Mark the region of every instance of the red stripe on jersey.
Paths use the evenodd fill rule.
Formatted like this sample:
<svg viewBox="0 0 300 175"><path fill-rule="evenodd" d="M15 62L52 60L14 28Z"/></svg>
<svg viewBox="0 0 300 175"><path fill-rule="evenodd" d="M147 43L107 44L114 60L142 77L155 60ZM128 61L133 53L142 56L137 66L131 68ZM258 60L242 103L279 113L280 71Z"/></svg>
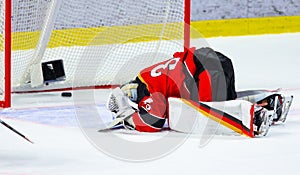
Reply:
<svg viewBox="0 0 300 175"><path fill-rule="evenodd" d="M134 113L132 117L133 121L135 125L135 129L138 131L143 132L156 132L161 131L161 128L157 128L153 127L150 125L144 122L141 118L141 117L139 113Z"/></svg>
<svg viewBox="0 0 300 175"><path fill-rule="evenodd" d="M158 92L154 93L152 93L151 96L146 96L138 103L139 112L134 114L133 117L133 121L135 125L136 130L144 132L155 132L160 131L163 126L165 122L166 114L166 100L164 95Z"/></svg>

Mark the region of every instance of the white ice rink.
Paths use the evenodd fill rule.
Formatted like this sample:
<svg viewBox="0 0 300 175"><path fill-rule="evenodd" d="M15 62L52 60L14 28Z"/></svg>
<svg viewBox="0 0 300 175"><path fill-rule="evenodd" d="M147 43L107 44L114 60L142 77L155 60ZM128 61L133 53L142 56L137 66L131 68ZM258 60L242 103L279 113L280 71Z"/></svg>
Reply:
<svg viewBox="0 0 300 175"><path fill-rule="evenodd" d="M300 72L300 33L294 34L270 35L239 37L212 38L207 40L210 46L216 50L220 51L232 59L235 69L237 90L256 89L275 89L281 87L286 95L294 95L294 101L287 119L286 123L273 125L266 137L256 138L247 138L243 136L217 135L206 140L200 135L188 135L166 131L159 133L143 133L120 131L108 133L89 132L97 130L99 115L105 121L110 119L110 115L105 109L105 102L108 90L85 90L74 92L73 98L62 98L59 93L24 94L13 94L13 109L0 110L0 118L17 129L33 140L34 144L27 142L3 126L0 126L0 175L63 175L134 174L144 175L165 174L189 174L218 175L222 174L235 175L280 175L284 174L297 175L300 171L299 161L300 157L300 107L300 82L299 78ZM115 155L126 155L126 153L136 155L125 157ZM124 140L131 143L132 147L127 146L131 144L123 144ZM165 149L171 142L177 144ZM120 151L120 154L110 152L111 150ZM153 144L161 141L161 144Z"/></svg>

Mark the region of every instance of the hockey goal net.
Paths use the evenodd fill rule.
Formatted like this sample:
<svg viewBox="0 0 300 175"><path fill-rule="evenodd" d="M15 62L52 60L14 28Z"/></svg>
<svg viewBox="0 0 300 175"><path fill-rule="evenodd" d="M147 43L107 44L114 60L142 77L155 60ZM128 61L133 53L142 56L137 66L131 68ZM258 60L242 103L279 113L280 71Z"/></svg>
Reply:
<svg viewBox="0 0 300 175"><path fill-rule="evenodd" d="M10 107L10 93L21 91L40 91L67 88L87 87L122 84L134 78L141 69L154 63L171 57L174 52L184 50L184 45L189 48L189 12L190 0L117 0L113 1L107 0L31 0L0 0L0 107ZM62 60L66 78L62 81L45 84L42 75L41 64L53 60Z"/></svg>

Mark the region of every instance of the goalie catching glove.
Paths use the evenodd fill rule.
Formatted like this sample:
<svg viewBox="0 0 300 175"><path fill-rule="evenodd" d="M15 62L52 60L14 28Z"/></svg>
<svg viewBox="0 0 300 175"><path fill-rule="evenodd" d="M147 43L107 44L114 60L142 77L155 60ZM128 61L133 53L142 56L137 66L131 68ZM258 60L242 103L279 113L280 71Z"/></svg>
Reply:
<svg viewBox="0 0 300 175"><path fill-rule="evenodd" d="M106 129L109 129L121 124L127 129L133 129L135 128L134 124L132 120L132 114L134 114L137 110L137 106L134 102L133 104L134 99L137 99L137 94L136 92L137 84L132 84L130 83L125 85L120 88L118 88L120 87L113 89L109 96L107 103L107 109L111 111L114 115L113 120L107 127Z"/></svg>

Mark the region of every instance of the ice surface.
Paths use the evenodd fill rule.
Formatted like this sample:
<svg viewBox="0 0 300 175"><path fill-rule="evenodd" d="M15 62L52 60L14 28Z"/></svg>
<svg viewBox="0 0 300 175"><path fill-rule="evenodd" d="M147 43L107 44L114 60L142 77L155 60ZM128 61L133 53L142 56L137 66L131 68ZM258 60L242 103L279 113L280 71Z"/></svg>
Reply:
<svg viewBox="0 0 300 175"><path fill-rule="evenodd" d="M196 135L192 135L187 138L184 134L165 131L158 133L140 133L125 131L115 131L111 133L95 133L94 138L90 138L89 131L95 131L102 124L110 120L111 116L105 109L105 102L109 90L98 90L76 91L71 98L62 98L58 92L34 94L13 94L13 108L0 111L0 118L21 132L36 143L30 144L3 126L0 126L0 175L22 175L55 175L68 174L72 175L115 174L141 174L145 175L162 174L207 174L211 175L228 174L244 174L248 175L259 174L270 174L274 175L291 174L299 174L300 170L298 163L300 156L299 148L300 144L300 107L299 109L300 82L298 78L300 71L299 67L300 63L299 54L300 33L294 34L269 35L242 37L235 37L213 38L207 40L211 47L223 53L231 58L235 67L236 75L236 85L238 90L253 89L275 89L282 86L284 94L293 94L295 98L285 124L277 124L271 127L269 134L265 137L251 139L241 136L218 135L208 138ZM136 163L132 160L128 161L107 152L99 150L93 139L98 138L99 143L109 141L109 138L115 136L132 142L134 147L130 150L119 142L106 142L108 147L117 147L124 152L132 152L138 155L150 154L155 150L159 152L164 149L162 144L157 147L148 148L146 144L152 144L155 140L172 141L179 139L178 145L162 154L149 160ZM192 46L202 47L194 40Z"/></svg>

